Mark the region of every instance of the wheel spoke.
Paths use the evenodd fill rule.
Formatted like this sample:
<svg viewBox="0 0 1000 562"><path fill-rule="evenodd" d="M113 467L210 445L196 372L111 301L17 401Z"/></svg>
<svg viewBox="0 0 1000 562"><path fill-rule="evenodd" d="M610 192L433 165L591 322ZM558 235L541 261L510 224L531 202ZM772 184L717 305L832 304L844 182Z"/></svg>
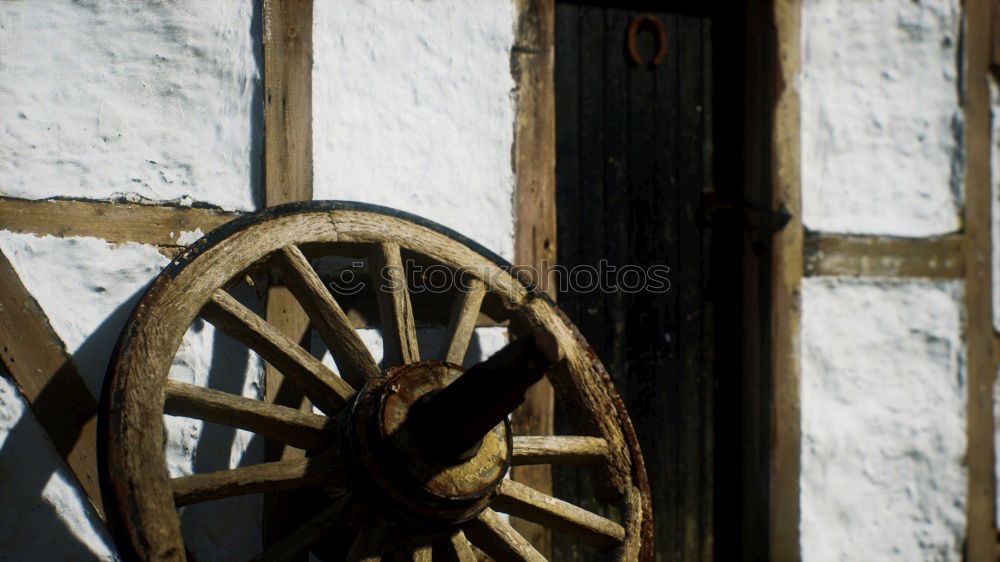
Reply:
<svg viewBox="0 0 1000 562"><path fill-rule="evenodd" d="M466 524L465 532L472 542L488 555L497 560L509 560L539 562L544 562L545 558L536 550L516 531L507 523L500 518L494 510L488 508Z"/></svg>
<svg viewBox="0 0 1000 562"><path fill-rule="evenodd" d="M220 288L214 292L212 298L202 312L205 318L219 329L247 345L303 389L316 406L329 415L333 415L354 394L354 389L317 359L274 327Z"/></svg>
<svg viewBox="0 0 1000 562"><path fill-rule="evenodd" d="M426 537L418 537L408 539L401 549L400 556L394 557L394 559L398 558L402 560L406 560L414 562L433 562L433 548L430 540Z"/></svg>
<svg viewBox="0 0 1000 562"><path fill-rule="evenodd" d="M347 316L326 287L299 248L292 244L278 252L276 257L286 285L300 303L331 353L340 371L341 376L355 387L360 388L366 381L379 375L379 369L371 354L351 324Z"/></svg>
<svg viewBox="0 0 1000 562"><path fill-rule="evenodd" d="M377 245L369 260L369 272L375 287L380 312L384 350L384 367L388 368L417 361L419 356L413 313L399 246L394 243L383 243Z"/></svg>
<svg viewBox="0 0 1000 562"><path fill-rule="evenodd" d="M582 466L596 464L607 459L609 451L607 441L601 438L578 436L515 436L513 443L514 447L512 465L555 464Z"/></svg>
<svg viewBox="0 0 1000 562"><path fill-rule="evenodd" d="M310 547L328 538L329 534L350 519L356 510L350 507L350 494L345 494L336 500L334 504L308 521L302 526L280 540L254 559L254 561L280 562L294 560L308 551Z"/></svg>
<svg viewBox="0 0 1000 562"><path fill-rule="evenodd" d="M448 329L438 356L443 360L453 363L462 364L471 338L485 293L485 285L478 279L473 279L467 290L459 293L453 305L450 322Z"/></svg>
<svg viewBox="0 0 1000 562"><path fill-rule="evenodd" d="M175 478L170 482L177 507L221 498L264 492L312 487L318 485L342 484L343 470L340 460L330 455L265 463L252 466Z"/></svg>
<svg viewBox="0 0 1000 562"><path fill-rule="evenodd" d="M501 483L498 496L494 500L492 505L498 510L547 527L569 533L583 542L599 549L606 549L617 545L624 541L624 529L616 523L571 504L544 494L524 485L508 479Z"/></svg>
<svg viewBox="0 0 1000 562"><path fill-rule="evenodd" d="M375 562L381 560L385 545L385 541L388 530L388 524L381 520L376 520L371 524L363 528L356 537L345 559L349 562Z"/></svg>
<svg viewBox="0 0 1000 562"><path fill-rule="evenodd" d="M328 445L336 438L334 418L319 415L190 384L169 380L167 384L164 414L193 418L248 430L282 443L305 449L318 448Z"/></svg>
<svg viewBox="0 0 1000 562"><path fill-rule="evenodd" d="M476 562L477 558L463 532L459 531L450 536L447 541L438 542L434 546L434 554L439 558L448 562Z"/></svg>

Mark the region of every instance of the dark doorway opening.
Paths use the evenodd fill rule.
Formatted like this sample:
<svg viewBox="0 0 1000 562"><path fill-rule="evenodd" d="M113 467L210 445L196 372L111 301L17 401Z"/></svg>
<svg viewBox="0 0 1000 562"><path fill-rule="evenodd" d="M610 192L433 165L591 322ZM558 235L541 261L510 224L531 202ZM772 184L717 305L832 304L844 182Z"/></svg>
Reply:
<svg viewBox="0 0 1000 562"><path fill-rule="evenodd" d="M748 227L745 153L746 47L750 38L742 3L715 3L627 2L561 2L556 5L556 97L558 261L566 270L558 300L601 357L624 400L640 440L653 493L657 560L759 559L766 556L766 412L756 375L746 373L745 333L755 319L745 314L747 260L762 259L767 250ZM587 494L590 482L554 471L555 494L599 511L602 504ZM583 559L595 556L564 537L553 536L555 559ZM669 289L634 285L639 271L647 284L665 266ZM587 274L573 275L574 268L591 268L598 273L598 286L586 286ZM556 418L556 432L569 431L568 421ZM652 60L664 50L659 65Z"/></svg>

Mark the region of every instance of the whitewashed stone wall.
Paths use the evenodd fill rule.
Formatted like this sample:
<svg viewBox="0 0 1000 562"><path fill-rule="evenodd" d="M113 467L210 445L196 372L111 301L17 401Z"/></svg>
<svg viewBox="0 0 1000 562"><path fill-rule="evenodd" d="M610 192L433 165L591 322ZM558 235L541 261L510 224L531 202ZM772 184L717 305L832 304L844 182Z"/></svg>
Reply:
<svg viewBox="0 0 1000 562"><path fill-rule="evenodd" d="M801 545L803 560L960 560L965 528L966 471L962 463L966 442L962 281L812 278L802 282L802 410ZM813 232L925 237L958 231L964 169L962 120L958 99L960 12L957 0L894 1L804 0L802 18L802 71L796 84L801 94L803 222Z"/></svg>
<svg viewBox="0 0 1000 562"><path fill-rule="evenodd" d="M254 1L200 2L27 0L0 4L0 196L36 199L58 197L207 204L230 210L253 211L261 204L260 12ZM457 4L440 0L421 2L352 0L347 2L316 2L314 18L314 161L316 198L358 200L396 207L442 222L510 259L513 249L511 150L514 120L509 63L515 12L510 0ZM40 237L0 230L0 245L66 345L92 393L98 395L111 349L135 301L167 260L153 248L136 244L112 245L97 239ZM0 559L35 559L42 551L53 559L115 559L114 545L11 381L0 377ZM255 397L259 396L262 365L258 357L199 321L186 335L169 376ZM207 560L247 559L259 546L259 500L251 497L184 508L182 520L193 554ZM248 434L181 418L168 418L168 469L175 475L259 462L261 445ZM503 329L478 329L466 360L475 361L504 345ZM421 348L434 346L439 332L420 332ZM382 352L378 332L363 334L377 356ZM249 306L259 306L256 294L239 295ZM316 353L331 361L316 340ZM201 233L184 233L192 242ZM227 528L207 524L225 520Z"/></svg>

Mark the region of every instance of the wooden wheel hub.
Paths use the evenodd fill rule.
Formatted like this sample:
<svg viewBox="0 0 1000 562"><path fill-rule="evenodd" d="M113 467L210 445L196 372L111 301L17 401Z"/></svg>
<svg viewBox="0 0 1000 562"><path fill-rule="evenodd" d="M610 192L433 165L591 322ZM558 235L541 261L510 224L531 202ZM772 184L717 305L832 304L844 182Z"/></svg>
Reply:
<svg viewBox="0 0 1000 562"><path fill-rule="evenodd" d="M358 394L349 414L344 449L350 451L348 461L359 483L365 483L368 492L392 515L400 516L417 525L430 526L460 523L473 518L487 506L490 494L500 483L510 466L513 446L509 422L505 421L489 430L468 459L443 459L415 425L411 413L427 403L427 399L459 378L465 371L457 365L438 361L422 361L393 369L385 375L369 382ZM436 435L435 439L449 439L444 435Z"/></svg>

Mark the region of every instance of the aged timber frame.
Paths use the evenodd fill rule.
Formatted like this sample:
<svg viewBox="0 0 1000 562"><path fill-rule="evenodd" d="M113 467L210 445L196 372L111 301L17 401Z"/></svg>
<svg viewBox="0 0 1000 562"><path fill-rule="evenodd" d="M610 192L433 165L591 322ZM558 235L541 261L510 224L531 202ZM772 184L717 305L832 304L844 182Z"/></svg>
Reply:
<svg viewBox="0 0 1000 562"><path fill-rule="evenodd" d="M993 403L992 393L999 360L1000 343L992 325L991 270L991 182L996 181L990 170L991 134L990 80L995 80L1000 42L998 19L1000 8L995 0L968 0L962 3L962 33L960 101L965 117L965 192L963 229L957 234L921 239L806 233L797 218L773 240L770 314L771 328L771 460L768 497L768 559L793 560L801 558L799 530L799 484L801 435L799 423L799 291L801 276L832 276L965 279L967 399L967 471L965 560L994 560L1000 552L997 530ZM773 70L763 75L773 77L776 91L771 92L771 156L758 160L760 167L771 165L771 186L774 206L784 205L796 217L800 217L799 104L793 81L800 68L801 0L775 0L757 13L774 32Z"/></svg>
<svg viewBox="0 0 1000 562"><path fill-rule="evenodd" d="M515 42L511 56L511 72L516 83L516 116L513 161L516 176L515 195L515 265L529 267L540 275L549 276L550 267L555 265L556 247L555 96L554 92L555 20L555 0L516 0ZM512 419L516 431L536 435L551 435L554 429L553 412L553 388L544 380L530 389L522 406L514 412ZM549 465L513 467L512 478L546 494L552 494L552 471ZM516 518L512 524L545 556L551 556L551 534L549 528ZM551 298L555 298L556 292L550 278L534 277L533 281Z"/></svg>

